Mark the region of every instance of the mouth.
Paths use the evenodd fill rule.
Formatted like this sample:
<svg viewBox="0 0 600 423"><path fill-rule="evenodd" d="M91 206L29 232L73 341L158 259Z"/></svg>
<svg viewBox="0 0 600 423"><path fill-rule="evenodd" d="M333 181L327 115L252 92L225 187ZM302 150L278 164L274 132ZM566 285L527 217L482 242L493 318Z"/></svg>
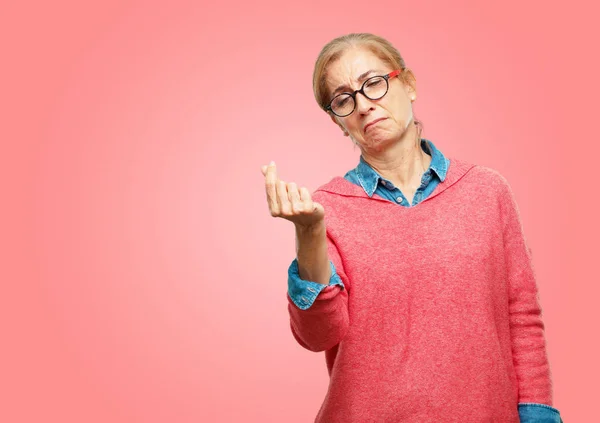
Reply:
<svg viewBox="0 0 600 423"><path fill-rule="evenodd" d="M364 131L366 132L367 128L371 126L380 121L387 119L388 118L380 118L378 119L377 119L369 123L364 127Z"/></svg>

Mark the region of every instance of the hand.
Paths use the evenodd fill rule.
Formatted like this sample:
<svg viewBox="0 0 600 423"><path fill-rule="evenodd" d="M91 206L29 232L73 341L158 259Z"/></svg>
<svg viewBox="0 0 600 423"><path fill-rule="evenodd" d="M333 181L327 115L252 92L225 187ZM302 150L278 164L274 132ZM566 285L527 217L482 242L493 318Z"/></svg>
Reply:
<svg viewBox="0 0 600 423"><path fill-rule="evenodd" d="M280 217L292 222L298 227L304 229L315 227L323 221L325 212L323 206L316 202L312 201L311 196L307 188L301 187L299 191L297 186L294 182L286 183L278 178L275 163L271 162L269 165L263 165L261 168L262 172L265 177L266 193L270 212L273 217Z"/></svg>

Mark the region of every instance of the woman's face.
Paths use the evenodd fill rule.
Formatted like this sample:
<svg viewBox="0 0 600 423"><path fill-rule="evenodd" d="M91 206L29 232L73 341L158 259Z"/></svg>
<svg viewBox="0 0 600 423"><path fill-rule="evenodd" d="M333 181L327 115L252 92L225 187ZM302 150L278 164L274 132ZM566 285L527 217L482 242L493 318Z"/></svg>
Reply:
<svg viewBox="0 0 600 423"><path fill-rule="evenodd" d="M377 100L370 100L360 93L356 94L356 108L349 116L339 117L329 112L333 121L364 150L371 151L381 151L401 139L412 120L412 102L416 97L416 92L414 88L414 78L408 69L405 76L411 85L405 84L397 77L390 78L388 91L385 96ZM347 51L337 60L328 66L327 84L331 99L341 92L351 92L361 88L364 81L370 77L387 74L394 70L387 64L370 51L363 48L352 48ZM383 119L376 123L365 127L370 123L379 119Z"/></svg>

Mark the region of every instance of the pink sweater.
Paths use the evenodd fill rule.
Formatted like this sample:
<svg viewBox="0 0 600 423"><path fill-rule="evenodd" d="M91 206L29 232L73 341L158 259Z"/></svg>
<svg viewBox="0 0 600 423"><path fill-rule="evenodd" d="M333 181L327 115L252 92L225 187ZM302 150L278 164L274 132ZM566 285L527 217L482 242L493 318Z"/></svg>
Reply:
<svg viewBox="0 0 600 423"><path fill-rule="evenodd" d="M338 176L315 191L312 198L324 206L329 256L345 286L331 285L323 289L309 309L301 310L288 298L292 334L301 345L312 352L324 351L330 379L328 392L314 422L341 423L395 422L412 423L519 423L518 403L540 403L552 406L551 374L547 357L544 327L530 251L526 243L516 203L506 179L494 170L452 159L447 176L429 197L414 207L401 207L376 195L370 199L362 188Z"/></svg>

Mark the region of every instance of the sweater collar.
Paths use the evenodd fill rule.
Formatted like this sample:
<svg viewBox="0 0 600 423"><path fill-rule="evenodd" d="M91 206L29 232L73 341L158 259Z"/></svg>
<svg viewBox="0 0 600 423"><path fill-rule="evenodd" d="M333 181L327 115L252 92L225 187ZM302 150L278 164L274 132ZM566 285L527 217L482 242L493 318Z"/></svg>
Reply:
<svg viewBox="0 0 600 423"><path fill-rule="evenodd" d="M340 176L336 176L328 182L318 188L314 192L323 191L344 196L370 198L388 202L390 201L376 194L372 194L370 197L363 187L353 183ZM463 177L475 165L461 160L451 158L447 158L447 166L444 179L437 185L435 189L424 201L431 199L447 189Z"/></svg>
<svg viewBox="0 0 600 423"><path fill-rule="evenodd" d="M387 181L365 161L362 155L360 157L359 163L353 171L355 172L356 178L368 195L372 197L380 181L385 182ZM447 173L448 165L448 161L442 153L435 146L430 140L425 139L421 139L421 147L423 151L431 156L431 162L426 172L432 172L436 174L441 181L444 181Z"/></svg>

